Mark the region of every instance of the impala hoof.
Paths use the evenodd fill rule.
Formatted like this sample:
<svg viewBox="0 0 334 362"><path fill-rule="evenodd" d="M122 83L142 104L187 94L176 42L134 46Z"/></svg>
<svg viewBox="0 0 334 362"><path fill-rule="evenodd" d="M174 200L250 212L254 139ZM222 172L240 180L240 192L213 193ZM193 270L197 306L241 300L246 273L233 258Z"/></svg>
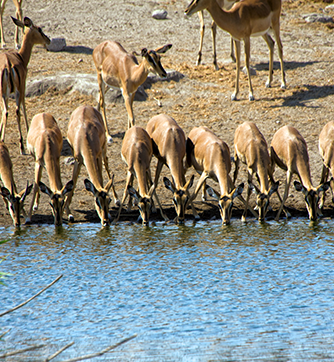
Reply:
<svg viewBox="0 0 334 362"><path fill-rule="evenodd" d="M242 216L241 218L241 222L244 223L246 222L246 220L245 216Z"/></svg>
<svg viewBox="0 0 334 362"><path fill-rule="evenodd" d="M254 96L251 94L249 94L249 101L254 101Z"/></svg>
<svg viewBox="0 0 334 362"><path fill-rule="evenodd" d="M113 140L111 136L110 135L106 135L107 141L107 143L111 144L112 142L113 144Z"/></svg>
<svg viewBox="0 0 334 362"><path fill-rule="evenodd" d="M231 97L231 101L236 101L237 99L237 98L236 94L232 94Z"/></svg>
<svg viewBox="0 0 334 362"><path fill-rule="evenodd" d="M281 87L281 89L286 89L286 84L282 84Z"/></svg>
<svg viewBox="0 0 334 362"><path fill-rule="evenodd" d="M74 217L71 213L68 217L68 222L74 222Z"/></svg>
<svg viewBox="0 0 334 362"><path fill-rule="evenodd" d="M271 82L267 81L265 84L266 88L271 88Z"/></svg>

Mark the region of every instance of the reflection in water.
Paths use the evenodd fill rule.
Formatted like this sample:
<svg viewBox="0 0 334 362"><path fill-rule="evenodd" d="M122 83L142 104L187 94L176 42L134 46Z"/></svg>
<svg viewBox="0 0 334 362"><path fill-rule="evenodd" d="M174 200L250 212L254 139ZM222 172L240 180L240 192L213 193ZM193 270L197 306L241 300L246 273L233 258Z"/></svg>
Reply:
<svg viewBox="0 0 334 362"><path fill-rule="evenodd" d="M104 229L97 224L84 224L68 225L56 229L50 226L30 226L13 233L13 228L1 228L2 237L10 240L0 247L0 259L7 254L7 258L1 265L2 270L14 274L1 289L0 313L26 300L61 274L64 278L25 307L0 319L0 331L11 329L0 346L0 352L40 343L48 344L46 349L30 353L35 358L48 356L71 341L76 344L60 356L64 359L98 351L136 332L138 337L98 360L133 361L176 361L180 360L203 361L254 361L321 360L333 358L333 275L334 265L333 222L326 220L313 224L306 220L292 220L288 222L248 223L235 222L224 228L220 222L201 222L182 225L168 225L157 223L145 228L138 224L129 225L121 224Z"/></svg>

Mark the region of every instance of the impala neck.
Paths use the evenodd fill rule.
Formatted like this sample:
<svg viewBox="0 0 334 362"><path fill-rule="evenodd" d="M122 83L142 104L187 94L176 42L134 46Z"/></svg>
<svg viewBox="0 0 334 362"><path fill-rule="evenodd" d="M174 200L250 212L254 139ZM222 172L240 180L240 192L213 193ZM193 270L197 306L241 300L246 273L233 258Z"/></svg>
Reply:
<svg viewBox="0 0 334 362"><path fill-rule="evenodd" d="M134 84L138 84L138 86L139 86L144 83L148 75L149 71L149 67L150 67L146 59L144 57L142 61L139 65L136 65L131 77Z"/></svg>
<svg viewBox="0 0 334 362"><path fill-rule="evenodd" d="M48 158L48 162L45 163L45 165L47 172L49 176L50 189L54 192L62 190L62 186L60 174L60 169L59 160L52 156L52 153ZM45 156L48 157L47 153Z"/></svg>
<svg viewBox="0 0 334 362"><path fill-rule="evenodd" d="M28 30L27 34L26 32L23 39L21 48L19 51L19 53L22 58L24 64L27 68L27 66L29 62L34 44L32 41L29 30Z"/></svg>
<svg viewBox="0 0 334 362"><path fill-rule="evenodd" d="M97 163L97 159L96 155L89 153L88 155L83 152L82 151L82 155L84 160L84 166L85 164L90 179L93 184L98 191L99 191L103 188L103 184L102 175L100 171Z"/></svg>
<svg viewBox="0 0 334 362"><path fill-rule="evenodd" d="M233 31L236 27L237 21L237 19L233 12L227 12L219 7L218 3L214 0L215 1L211 1L207 9L213 19L219 27L228 32L232 35Z"/></svg>
<svg viewBox="0 0 334 362"><path fill-rule="evenodd" d="M223 196L229 194L231 190L230 191L230 186L232 182L229 175L228 174L226 168L221 166L222 165L215 165L214 170L214 172L217 178L220 189L220 193L222 197Z"/></svg>

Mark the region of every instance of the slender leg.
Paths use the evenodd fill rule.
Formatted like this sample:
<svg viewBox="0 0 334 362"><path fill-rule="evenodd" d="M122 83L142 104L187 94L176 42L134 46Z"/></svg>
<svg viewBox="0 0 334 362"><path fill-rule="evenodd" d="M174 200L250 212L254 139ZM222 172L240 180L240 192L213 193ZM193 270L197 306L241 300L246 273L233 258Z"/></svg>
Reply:
<svg viewBox="0 0 334 362"><path fill-rule="evenodd" d="M281 213L283 209L284 205L285 202L288 196L288 193L292 177L292 174L288 169L287 173L287 177L285 185L285 189L282 204L281 202L280 208L276 216L275 221L278 221Z"/></svg>
<svg viewBox="0 0 334 362"><path fill-rule="evenodd" d="M213 63L215 67L215 70L219 70L219 68L217 62L216 46L216 42L217 26L215 22L213 21L211 25L212 37L213 56Z"/></svg>
<svg viewBox="0 0 334 362"><path fill-rule="evenodd" d="M246 38L244 39L245 57L245 61L247 72L248 77L249 93L249 100L252 101L254 100L253 91L251 80L250 67L250 38Z"/></svg>
<svg viewBox="0 0 334 362"><path fill-rule="evenodd" d="M286 88L286 84L284 68L283 55L283 48L280 37L280 30L279 17L276 21L276 18L275 21L272 21L272 28L274 32L275 38L278 48L278 52L280 61L281 69L281 88L284 89Z"/></svg>
<svg viewBox="0 0 334 362"><path fill-rule="evenodd" d="M329 172L329 170L324 164L323 166L321 178L320 184L322 184L327 181ZM323 209L325 201L325 191L323 191L319 199L319 208L322 212L323 210Z"/></svg>
<svg viewBox="0 0 334 362"><path fill-rule="evenodd" d="M20 119L21 118L20 111L20 106L22 97L21 96L17 91L15 95L16 101L16 117L19 131L20 139L20 152L23 156L25 154L23 138L21 130Z"/></svg>
<svg viewBox="0 0 334 362"><path fill-rule="evenodd" d="M5 142L5 131L7 123L8 115L8 111L7 100L5 96L3 96L2 100L3 104L2 119L0 129L0 137L1 141Z"/></svg>
<svg viewBox="0 0 334 362"><path fill-rule="evenodd" d="M102 76L100 72L97 72L97 77L99 89L99 99L97 109L100 113L100 109L102 108L102 116L104 123L106 134L106 138L108 143L111 143L112 141L112 137L111 137L108 129L106 113L105 106L105 95L106 91L105 88L105 84L102 78Z"/></svg>
<svg viewBox="0 0 334 362"><path fill-rule="evenodd" d="M239 163L240 161L237 155L237 153L235 150L235 169L233 179L233 184L235 185L236 180L238 175L239 167Z"/></svg>
<svg viewBox="0 0 334 362"><path fill-rule="evenodd" d="M72 179L73 181L73 188L66 196L65 204L64 208L67 218L68 216L68 221L72 222L74 221L74 217L71 212L69 206L70 206L74 191L80 171L82 164L82 162L76 159L74 164L73 171Z"/></svg>
<svg viewBox="0 0 334 362"><path fill-rule="evenodd" d="M269 50L269 74L268 79L266 83L266 87L269 88L271 87L271 83L273 78L273 64L274 46L274 42L273 40L267 32L264 36L263 34L263 38L266 42L268 46Z"/></svg>
<svg viewBox="0 0 334 362"><path fill-rule="evenodd" d="M108 159L108 158L104 151L103 158L103 163L105 168L108 175L109 181L111 178L111 174L109 170ZM120 200L119 202L118 196L115 189L114 184L113 184L111 188L113 196L114 204L117 206L121 205L120 204Z"/></svg>
<svg viewBox="0 0 334 362"><path fill-rule="evenodd" d="M235 63L236 61L236 59L234 51L234 44L233 39L231 36L230 45L230 56L233 62Z"/></svg>
<svg viewBox="0 0 334 362"><path fill-rule="evenodd" d="M127 177L125 188L123 194L123 196L121 202L116 219L114 219L113 223L117 223L119 219L121 213L122 207L125 201L127 196L128 196L128 186L133 184L133 174L129 171L128 170ZM131 198L130 196L130 200L129 205L131 202Z"/></svg>
<svg viewBox="0 0 334 362"><path fill-rule="evenodd" d="M35 180L34 184L33 193L29 209L28 216L26 219L26 223L30 223L31 222L32 214L32 210L37 211L38 207L40 194L39 189L39 182L41 179L43 167L43 160L36 160L35 163Z"/></svg>
<svg viewBox="0 0 334 362"><path fill-rule="evenodd" d="M125 105L128 115L128 129L135 125L135 121L133 113L133 103L134 95L130 95L123 91L124 92L122 92L125 103Z"/></svg>
<svg viewBox="0 0 334 362"><path fill-rule="evenodd" d="M197 60L196 65L198 66L201 62L202 53L203 41L205 29L204 20L204 15L203 11L199 11L198 14L201 26L200 29L200 43Z"/></svg>
<svg viewBox="0 0 334 362"><path fill-rule="evenodd" d="M233 101L238 99L237 98L239 91L239 84L240 66L240 41L238 41L234 40L235 49L236 57L236 75L235 86L235 90L231 97L232 102Z"/></svg>
<svg viewBox="0 0 334 362"><path fill-rule="evenodd" d="M2 17L3 19L3 14L5 6L7 0L1 0L0 3L0 22L1 40L1 48L5 48L6 46L4 37L3 26Z"/></svg>

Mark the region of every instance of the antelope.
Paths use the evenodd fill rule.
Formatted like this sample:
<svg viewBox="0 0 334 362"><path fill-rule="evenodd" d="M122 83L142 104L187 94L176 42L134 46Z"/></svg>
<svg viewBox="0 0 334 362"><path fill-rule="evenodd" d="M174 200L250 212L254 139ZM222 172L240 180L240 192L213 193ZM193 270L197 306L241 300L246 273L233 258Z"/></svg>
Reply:
<svg viewBox="0 0 334 362"><path fill-rule="evenodd" d="M108 195L111 188L115 204L119 204L118 198L113 185L113 176L111 177L108 164L107 151L107 145L103 120L101 114L94 108L90 106L79 106L71 115L68 126L67 139L70 145L75 161L73 169L73 188L68 194L65 201L65 210L69 221L74 222L74 217L69 208L80 171L82 165L84 164L87 170L90 180L86 179L84 181L86 190L92 193L95 199L95 207L103 227L109 225L111 218L109 211L109 207L110 199ZM102 161L109 178L107 184L103 188L102 165Z"/></svg>
<svg viewBox="0 0 334 362"><path fill-rule="evenodd" d="M6 46L4 37L3 24L3 15L5 7L7 0L0 0L0 21L1 41L1 48L5 48ZM16 18L20 21L22 21L22 4L23 0L13 0L13 2L16 8ZM14 40L16 49L19 49L19 32L17 26L15 29Z"/></svg>
<svg viewBox="0 0 334 362"><path fill-rule="evenodd" d="M144 83L150 70L162 77L166 78L167 74L160 62L160 53L164 53L172 47L171 43L153 50L148 50L144 47L141 51L142 61L139 65L136 56L127 52L120 43L113 41L105 41L98 45L93 52L93 59L96 67L99 90L99 100L97 109L102 108L102 113L105 126L107 139L110 140L109 130L108 132L104 95L105 97L105 85L121 90L125 102L125 106L128 114L128 128L132 127L135 123L135 119L133 113L133 103L136 91L140 85Z"/></svg>
<svg viewBox="0 0 334 362"><path fill-rule="evenodd" d="M63 143L62 135L56 121L52 115L48 113L40 113L33 117L27 137L27 148L29 153L35 158L35 178L33 194L26 223L30 223L33 209L35 212L38 208L40 194L39 190L47 194L50 198L50 204L54 218L54 222L55 226L62 226L62 216L64 208L64 199L66 194L72 190L73 186L73 180L69 181L64 187L62 186L60 168L59 162ZM46 168L50 184L50 188L41 182L42 172L44 165Z"/></svg>
<svg viewBox="0 0 334 362"><path fill-rule="evenodd" d="M197 60L196 64L197 66L201 63L204 34L205 29L204 20L204 15L203 11L199 11L198 14L201 26L200 29L200 43ZM217 24L213 21L212 20L211 27L212 38L213 58L213 63L215 67L215 71L219 69L217 62L216 49L216 42ZM235 2L235 0L229 1L231 0L216 0L219 6L223 9L228 10L232 7ZM230 55L231 59L235 62L235 59L233 43L233 39L231 37L231 45L230 49L231 49Z"/></svg>
<svg viewBox="0 0 334 362"><path fill-rule="evenodd" d="M235 183L238 173L240 160L247 166L248 184L248 192L244 212L242 216L242 221L245 221L250 194L252 190L256 195L256 202L259 213L259 221L263 221L268 210L270 197L275 192L277 192L279 182L274 183L272 175L267 143L264 137L256 125L252 122L244 122L235 130L234 147L235 168L233 182ZM260 185L260 189L252 183L252 179L254 174L255 174ZM269 182L268 177L271 181L272 185L269 188Z"/></svg>
<svg viewBox="0 0 334 362"><path fill-rule="evenodd" d="M304 139L297 129L291 126L284 126L275 133L271 143L270 152L272 167L272 171L277 164L282 170L287 171L284 195L278 212L275 221L279 220L280 215L283 209L284 204L287 198L290 185L293 174L297 174L301 182L295 181L294 184L295 190L303 192L310 220L316 220L319 196L319 191L326 191L329 187L329 183L322 183L317 187L312 186L307 145Z"/></svg>
<svg viewBox="0 0 334 362"><path fill-rule="evenodd" d="M269 48L269 76L265 86L270 88L273 76L273 63L274 41L268 33L271 27L274 32L276 41L278 46L278 50L281 66L281 88L285 89L286 85L283 60L283 54L282 45L280 37L280 24L281 0L245 0L235 3L228 12L220 8L216 0L193 0L189 5L185 11L186 15L190 16L196 12L201 11L205 9L209 11L213 19L220 28L230 33L234 41L236 57L236 77L235 90L231 97L232 101L237 99L239 91L240 57L240 41L244 40L245 56L245 61L247 70L249 89L249 100L253 101L254 99L249 68L250 54L250 36L262 36Z"/></svg>
<svg viewBox="0 0 334 362"><path fill-rule="evenodd" d="M122 143L121 154L123 161L128 165L126 183L122 199L117 217L115 222L119 221L120 214L124 203L129 193L130 199L128 205L128 211L131 206L131 197L134 197L137 201L141 219L143 225L149 225L149 219L152 203L152 198L155 188L155 184L151 182L150 164L153 153L152 142L150 136L142 127L134 126L127 130ZM137 191L132 187L134 178L135 176L137 180L139 190ZM160 201L156 198L161 209ZM151 185L148 191L147 185Z"/></svg>
<svg viewBox="0 0 334 362"><path fill-rule="evenodd" d="M19 193L17 193L16 185L14 180L13 173L13 167L7 146L2 142L0 140L0 177L4 185L1 188L0 194L2 195L5 205L9 212L13 221L14 226L19 227L21 223L20 218L21 212L25 219L26 215L24 208L24 202L27 195L29 195L32 189L33 185L28 186L28 181L26 188Z"/></svg>
<svg viewBox="0 0 334 362"><path fill-rule="evenodd" d="M153 146L153 152L158 160L154 182L157 186L163 165L166 165L170 170L172 177L172 182L166 177L163 179L165 187L173 193L173 202L177 215L174 221L178 223L183 223L185 218L185 211L187 206L190 201L189 190L192 186L194 178L194 175L186 182L184 173L183 160L186 153L186 140L184 132L173 118L165 114L160 114L150 119L147 125L146 129L152 140ZM191 205L195 218L199 218L197 212L191 202ZM166 221L168 219L162 214L162 215Z"/></svg>
<svg viewBox="0 0 334 362"><path fill-rule="evenodd" d="M12 19L16 26L26 29L23 39L21 48L19 52L13 51L8 51L0 54L0 94L2 101L2 119L0 129L0 137L3 142L5 139L5 132L8 116L8 96L13 93L15 94L16 110L16 116L20 138L20 148L21 154L25 154L23 140L21 131L20 118L20 107L22 107L24 120L26 125L27 133L29 128L27 119L25 103L25 92L27 72L27 68L30 58L33 46L37 44L47 45L50 44L50 40L39 27L35 26L29 18L25 17L23 23L19 20L12 18Z"/></svg>
<svg viewBox="0 0 334 362"><path fill-rule="evenodd" d="M225 142L220 139L210 130L206 127L202 126L193 128L190 132L187 139L187 147L186 168L193 166L197 172L201 174L192 198L196 198L197 194L207 178L211 178L219 183L220 193L209 187L207 189L210 195L217 199L222 222L225 226L230 223L232 213L233 201L236 197L240 196L245 185L242 183L237 187L233 186L231 178L229 174L231 170L231 161L229 148Z"/></svg>
<svg viewBox="0 0 334 362"><path fill-rule="evenodd" d="M334 122L330 120L324 127L321 132L319 136L319 151L323 160L323 166L320 184L326 182L328 177L329 171L331 172L332 176L329 182L332 195L332 202L334 202L334 181L333 177L334 175ZM322 210L324 205L325 199L325 192L321 194L319 205L319 209Z"/></svg>

